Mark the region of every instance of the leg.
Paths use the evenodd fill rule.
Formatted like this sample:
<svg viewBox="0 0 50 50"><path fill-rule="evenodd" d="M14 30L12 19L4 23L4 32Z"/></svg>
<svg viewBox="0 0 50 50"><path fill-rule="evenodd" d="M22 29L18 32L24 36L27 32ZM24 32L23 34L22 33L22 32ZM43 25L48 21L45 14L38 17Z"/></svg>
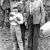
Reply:
<svg viewBox="0 0 50 50"><path fill-rule="evenodd" d="M23 48L23 44L22 40L21 33L20 25L19 25L15 27L16 35L18 43L20 50L25 50Z"/></svg>
<svg viewBox="0 0 50 50"><path fill-rule="evenodd" d="M36 24L32 26L34 27L34 30L33 41L33 50L38 50L38 40L39 34L40 24Z"/></svg>
<svg viewBox="0 0 50 50"><path fill-rule="evenodd" d="M25 47L25 38L26 26L23 24L20 25L21 29L22 37L23 44Z"/></svg>
<svg viewBox="0 0 50 50"><path fill-rule="evenodd" d="M32 50L32 46L33 36L33 22L32 18L33 20L32 16L29 17L31 17L29 21L30 21L29 24L29 31L28 42L28 50Z"/></svg>
<svg viewBox="0 0 50 50"><path fill-rule="evenodd" d="M13 44L13 50L17 50L17 46L16 35L15 33L14 26L11 26L10 28L11 36Z"/></svg>

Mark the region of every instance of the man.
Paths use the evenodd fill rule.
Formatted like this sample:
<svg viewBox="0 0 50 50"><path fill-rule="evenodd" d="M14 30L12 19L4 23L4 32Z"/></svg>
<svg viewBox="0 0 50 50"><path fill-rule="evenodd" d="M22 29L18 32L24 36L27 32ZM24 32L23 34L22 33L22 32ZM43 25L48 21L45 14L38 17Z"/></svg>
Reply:
<svg viewBox="0 0 50 50"><path fill-rule="evenodd" d="M33 19L30 13L30 9L29 4L30 6L30 1L28 0L25 5L25 7L27 15L26 14L27 18L28 28L28 36L29 34L28 39L28 50L32 50L32 45L33 47L32 42L32 32L33 22L30 22L34 20Z"/></svg>
<svg viewBox="0 0 50 50"><path fill-rule="evenodd" d="M28 50L37 50L38 46L38 42L39 32L40 26L44 24L45 22L45 13L42 1L40 0L28 0L26 3L26 11L28 19L29 28L29 32L28 43ZM33 45L32 46L32 44L33 44Z"/></svg>
<svg viewBox="0 0 50 50"><path fill-rule="evenodd" d="M10 27L11 35L13 43L13 50L17 50L17 43L18 41L18 43L20 50L24 50L23 45L22 38L21 37L21 33L20 24L23 24L23 17L21 13L19 13L17 7L14 7L12 12L10 14L10 24L11 26ZM16 40L17 37L17 41Z"/></svg>

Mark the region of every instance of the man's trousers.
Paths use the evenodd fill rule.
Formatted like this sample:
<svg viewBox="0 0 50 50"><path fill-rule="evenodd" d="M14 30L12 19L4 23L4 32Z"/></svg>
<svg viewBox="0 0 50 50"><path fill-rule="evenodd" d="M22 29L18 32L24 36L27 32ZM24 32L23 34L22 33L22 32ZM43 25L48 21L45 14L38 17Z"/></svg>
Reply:
<svg viewBox="0 0 50 50"><path fill-rule="evenodd" d="M28 16L30 17L29 20L29 30L28 43L28 50L37 50L38 48L38 40L39 34L40 24L33 24L33 16L32 15Z"/></svg>
<svg viewBox="0 0 50 50"><path fill-rule="evenodd" d="M28 22L28 50L32 50L33 46L33 30L32 32L33 28L33 16L31 15L29 15Z"/></svg>
<svg viewBox="0 0 50 50"><path fill-rule="evenodd" d="M13 43L19 42L18 43L20 50L25 50L23 48L23 44L21 36L21 32L20 25L14 26L15 25L11 25L10 29L11 33L11 36ZM14 46L16 44L13 45L14 47L14 50L17 48ZM16 40L17 37L17 42Z"/></svg>
<svg viewBox="0 0 50 50"><path fill-rule="evenodd" d="M39 35L39 30L40 32L39 28L40 30L40 24L33 24L33 50L38 50L38 39L40 36Z"/></svg>
<svg viewBox="0 0 50 50"><path fill-rule="evenodd" d="M23 44L25 47L25 37L26 27L24 23L20 25L21 29L22 37Z"/></svg>

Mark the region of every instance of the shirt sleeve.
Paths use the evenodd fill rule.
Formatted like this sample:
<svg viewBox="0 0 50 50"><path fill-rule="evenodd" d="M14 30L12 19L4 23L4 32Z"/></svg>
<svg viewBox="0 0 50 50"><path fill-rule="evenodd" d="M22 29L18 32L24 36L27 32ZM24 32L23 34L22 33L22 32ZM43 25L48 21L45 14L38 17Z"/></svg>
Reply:
<svg viewBox="0 0 50 50"><path fill-rule="evenodd" d="M10 18L9 19L10 21L15 19L16 18L14 13L10 13Z"/></svg>
<svg viewBox="0 0 50 50"><path fill-rule="evenodd" d="M41 6L41 23L45 23L45 12L43 2L40 0Z"/></svg>
<svg viewBox="0 0 50 50"><path fill-rule="evenodd" d="M19 24L22 24L23 22L23 16L20 12L18 15L18 18L22 21L18 21Z"/></svg>

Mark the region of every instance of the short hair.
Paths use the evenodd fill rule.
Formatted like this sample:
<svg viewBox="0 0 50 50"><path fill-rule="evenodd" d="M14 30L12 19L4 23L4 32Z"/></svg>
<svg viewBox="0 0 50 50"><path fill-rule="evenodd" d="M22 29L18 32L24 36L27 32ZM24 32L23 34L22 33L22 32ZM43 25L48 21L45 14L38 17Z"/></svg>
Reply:
<svg viewBox="0 0 50 50"><path fill-rule="evenodd" d="M13 9L18 9L18 7L13 7Z"/></svg>

